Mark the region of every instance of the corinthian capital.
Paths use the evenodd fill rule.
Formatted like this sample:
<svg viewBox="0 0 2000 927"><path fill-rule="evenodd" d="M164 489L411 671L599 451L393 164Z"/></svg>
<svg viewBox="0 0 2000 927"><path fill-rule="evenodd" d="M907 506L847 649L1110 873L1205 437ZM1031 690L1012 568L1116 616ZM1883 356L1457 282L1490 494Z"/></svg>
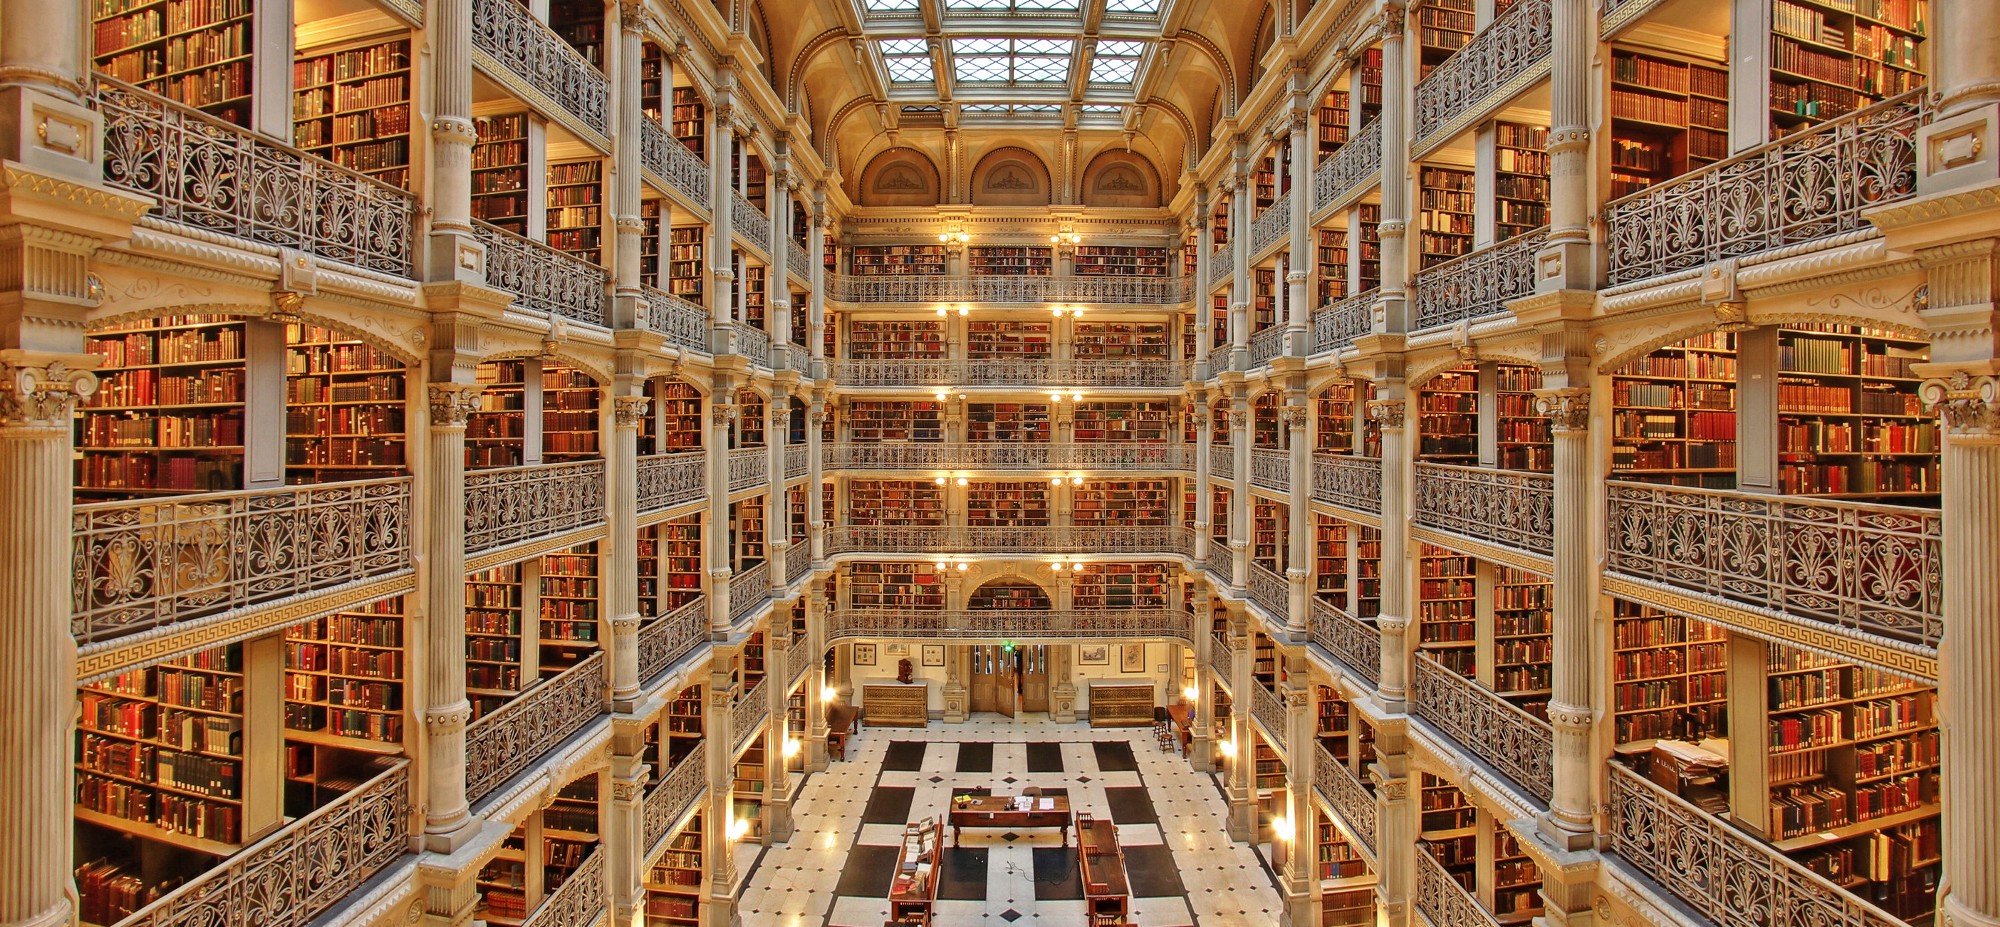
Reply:
<svg viewBox="0 0 2000 927"><path fill-rule="evenodd" d="M1301 429L1305 428L1309 420L1308 410L1303 406L1295 405L1287 405L1280 410L1281 419L1288 428L1295 429Z"/></svg>
<svg viewBox="0 0 2000 927"><path fill-rule="evenodd" d="M711 424L717 426L729 426L737 420L738 410L734 404L726 403L717 403L711 406Z"/></svg>
<svg viewBox="0 0 2000 927"><path fill-rule="evenodd" d="M1385 399L1368 401L1368 417L1384 428L1402 428L1405 422L1405 404L1404 400Z"/></svg>
<svg viewBox="0 0 2000 927"><path fill-rule="evenodd" d="M1550 419L1553 430L1557 432L1568 432L1583 431L1588 427L1589 413L1589 391L1585 388L1538 389L1534 392L1536 411Z"/></svg>
<svg viewBox="0 0 2000 927"><path fill-rule="evenodd" d="M1920 387L1920 395L1926 406L1938 412L1950 437L1963 443L2000 443L2000 378L1993 375L1974 375L1964 371L1958 371L1946 378L1926 380Z"/></svg>
<svg viewBox="0 0 2000 927"><path fill-rule="evenodd" d="M428 394L431 424L435 426L463 427L471 414L478 411L480 394L483 388L476 384L434 383L428 385Z"/></svg>
<svg viewBox="0 0 2000 927"><path fill-rule="evenodd" d="M70 429L77 403L95 393L97 386L96 376L87 369L72 367L60 359L34 359L19 351L0 352L0 427L20 426L51 429Z"/></svg>
<svg viewBox="0 0 2000 927"><path fill-rule="evenodd" d="M615 398L614 419L618 427L637 427L643 422L650 407L650 398L642 397L619 397Z"/></svg>

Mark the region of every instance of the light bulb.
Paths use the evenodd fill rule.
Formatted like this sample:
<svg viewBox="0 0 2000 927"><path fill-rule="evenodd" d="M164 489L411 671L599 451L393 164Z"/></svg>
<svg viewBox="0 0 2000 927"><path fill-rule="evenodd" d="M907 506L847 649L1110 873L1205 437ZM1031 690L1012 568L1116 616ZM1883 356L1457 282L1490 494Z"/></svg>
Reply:
<svg viewBox="0 0 2000 927"><path fill-rule="evenodd" d="M969 569L969 563L964 561L957 562L957 571L964 572Z"/></svg>
<svg viewBox="0 0 2000 927"><path fill-rule="evenodd" d="M934 484L941 487L946 485L946 477L940 476L934 479Z"/></svg>
<svg viewBox="0 0 2000 927"><path fill-rule="evenodd" d="M1050 396L1051 401L1057 403L1061 402L1063 398L1063 394L1059 393L1051 393Z"/></svg>
<svg viewBox="0 0 2000 927"><path fill-rule="evenodd" d="M1226 740L1219 743L1219 748L1225 757L1234 757L1237 753L1237 748L1236 743L1232 740Z"/></svg>
<svg viewBox="0 0 2000 927"><path fill-rule="evenodd" d="M947 309L941 307L936 310L936 314L940 317L944 317L947 313Z"/></svg>
<svg viewBox="0 0 2000 927"><path fill-rule="evenodd" d="M1279 840L1289 842L1291 838L1288 819L1283 815L1275 815L1271 822L1275 837Z"/></svg>
<svg viewBox="0 0 2000 927"><path fill-rule="evenodd" d="M1060 239L1060 235L1051 235L1049 239L1051 244L1058 243Z"/></svg>
<svg viewBox="0 0 2000 927"><path fill-rule="evenodd" d="M1062 478L1058 476L1056 477L1052 477L1049 481L1051 486L1060 486L1062 482Z"/></svg>
<svg viewBox="0 0 2000 927"><path fill-rule="evenodd" d="M1084 481L1083 477L1079 476L1074 476L1070 479L1073 486L1080 486Z"/></svg>
<svg viewBox="0 0 2000 927"><path fill-rule="evenodd" d="M938 561L934 563L934 568L939 571L945 571L948 567L948 563L944 561Z"/></svg>
<svg viewBox="0 0 2000 927"><path fill-rule="evenodd" d="M802 746L801 741L796 738L787 738L782 749L783 756L788 759L792 758L798 754Z"/></svg>
<svg viewBox="0 0 2000 927"><path fill-rule="evenodd" d="M1182 694L1185 701L1191 704L1197 702L1198 690L1192 686L1188 686L1183 689Z"/></svg>
<svg viewBox="0 0 2000 927"><path fill-rule="evenodd" d="M1065 564L1061 562L1055 562L1050 564L1051 571L1059 573L1065 569Z"/></svg>
<svg viewBox="0 0 2000 927"><path fill-rule="evenodd" d="M1079 392L1074 392L1070 394L1071 401L1081 401L1083 398L1083 394Z"/></svg>
<svg viewBox="0 0 2000 927"><path fill-rule="evenodd" d="M837 700L838 696L838 690L830 686L823 686L820 690L820 696L823 702L831 703Z"/></svg>
<svg viewBox="0 0 2000 927"><path fill-rule="evenodd" d="M958 477L956 480L956 484L961 487L967 486L969 482L967 478L963 477Z"/></svg>
<svg viewBox="0 0 2000 927"><path fill-rule="evenodd" d="M969 315L969 306L962 305L957 308L958 315L965 316Z"/></svg>
<svg viewBox="0 0 2000 927"><path fill-rule="evenodd" d="M749 833L750 827L750 823L747 819L739 818L734 818L729 825L729 834L731 839L741 839Z"/></svg>
<svg viewBox="0 0 2000 927"><path fill-rule="evenodd" d="M938 235L938 240L942 243L950 242L950 236L946 233L942 233Z"/></svg>

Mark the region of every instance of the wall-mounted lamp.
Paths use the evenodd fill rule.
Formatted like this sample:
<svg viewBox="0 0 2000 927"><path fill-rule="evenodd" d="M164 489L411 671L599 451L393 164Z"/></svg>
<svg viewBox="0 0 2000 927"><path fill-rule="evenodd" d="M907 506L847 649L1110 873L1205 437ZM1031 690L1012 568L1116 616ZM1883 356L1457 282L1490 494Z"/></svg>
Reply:
<svg viewBox="0 0 2000 927"><path fill-rule="evenodd" d="M945 558L934 562L934 568L940 572L955 568L959 573L969 570L970 562L962 559Z"/></svg>
<svg viewBox="0 0 2000 927"><path fill-rule="evenodd" d="M961 230L952 230L938 235L939 242L945 246L947 253L955 255L961 253L964 247L971 237Z"/></svg>
<svg viewBox="0 0 2000 927"><path fill-rule="evenodd" d="M1060 318L1067 314L1074 318L1080 318L1084 312L1083 307L1066 307L1056 306L1051 309L1053 317Z"/></svg>
<svg viewBox="0 0 2000 927"><path fill-rule="evenodd" d="M1237 754L1237 745L1233 739L1219 742L1218 747L1225 757L1230 758L1234 758Z"/></svg>
<svg viewBox="0 0 2000 927"><path fill-rule="evenodd" d="M1190 705L1197 704L1199 692L1197 688L1193 686L1187 686L1182 691L1182 695L1185 702Z"/></svg>
<svg viewBox="0 0 2000 927"><path fill-rule="evenodd" d="M830 686L823 686L820 690L820 696L823 702L828 703L832 703L838 700L838 690Z"/></svg>
<svg viewBox="0 0 2000 927"><path fill-rule="evenodd" d="M940 317L946 317L949 313L953 311L953 307L944 307L942 306L936 309L936 315ZM970 307L966 305L959 305L955 310L958 315L963 316L969 315Z"/></svg>
<svg viewBox="0 0 2000 927"><path fill-rule="evenodd" d="M1081 236L1072 231L1063 231L1050 236L1050 243L1055 246L1058 252L1064 255L1072 254L1081 240Z"/></svg>
<svg viewBox="0 0 2000 927"><path fill-rule="evenodd" d="M797 738L787 738L784 742L782 749L783 758L789 759L794 757L799 753L802 746L801 741Z"/></svg>

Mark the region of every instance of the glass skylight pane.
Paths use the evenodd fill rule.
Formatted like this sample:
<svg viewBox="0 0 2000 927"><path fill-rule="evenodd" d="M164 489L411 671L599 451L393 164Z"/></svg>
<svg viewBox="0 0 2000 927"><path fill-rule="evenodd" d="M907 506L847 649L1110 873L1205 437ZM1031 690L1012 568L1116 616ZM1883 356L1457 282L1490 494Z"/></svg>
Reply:
<svg viewBox="0 0 2000 927"><path fill-rule="evenodd" d="M966 104L961 107L964 112L973 113L1005 113L1008 109L1007 104Z"/></svg>
<svg viewBox="0 0 2000 927"><path fill-rule="evenodd" d="M914 11L918 9L918 0L864 0L864 9L870 12L883 12Z"/></svg>
<svg viewBox="0 0 2000 927"><path fill-rule="evenodd" d="M1123 107L1118 105L1098 104L1087 104L1082 107L1083 112L1089 114L1119 114L1123 112Z"/></svg>
<svg viewBox="0 0 2000 927"><path fill-rule="evenodd" d="M952 42L952 53L958 55L1007 54L1010 50L1009 40L992 38L954 38Z"/></svg>
<svg viewBox="0 0 2000 927"><path fill-rule="evenodd" d="M1134 79L1138 65L1137 59L1123 58L1100 58L1093 58L1090 77L1091 82L1117 84L1130 82Z"/></svg>
<svg viewBox="0 0 2000 927"><path fill-rule="evenodd" d="M1015 113L1049 113L1059 111L1060 107L1054 104L1021 104L1014 107Z"/></svg>
<svg viewBox="0 0 2000 927"><path fill-rule="evenodd" d="M878 44L882 53L886 56L903 55L928 55L928 46L924 39L907 38L879 40Z"/></svg>
<svg viewBox="0 0 2000 927"><path fill-rule="evenodd" d="M1005 82L1009 79L1008 66L1009 58L1002 56L955 56L953 61L954 67L954 75L957 80L971 82Z"/></svg>
<svg viewBox="0 0 2000 927"><path fill-rule="evenodd" d="M1073 41L1065 39L1018 39L1016 43L1016 53L1023 55L1070 55L1073 51Z"/></svg>
<svg viewBox="0 0 2000 927"><path fill-rule="evenodd" d="M1016 0L1016 8L1020 10L1055 11L1074 11L1078 9L1077 0Z"/></svg>
<svg viewBox="0 0 2000 927"><path fill-rule="evenodd" d="M958 11L1005 10L1009 7L1008 0L945 0L944 9Z"/></svg>
<svg viewBox="0 0 2000 927"><path fill-rule="evenodd" d="M1070 58L1020 57L1016 59L1015 82L1060 82L1068 80Z"/></svg>
<svg viewBox="0 0 2000 927"><path fill-rule="evenodd" d="M1157 14L1160 9L1160 0L1107 0L1106 11L1114 13L1128 13Z"/></svg>
<svg viewBox="0 0 2000 927"><path fill-rule="evenodd" d="M930 82L934 80L934 73L932 62L927 58L893 58L884 60L891 82Z"/></svg>
<svg viewBox="0 0 2000 927"><path fill-rule="evenodd" d="M1101 40L1095 44L1095 55L1109 57L1138 57L1142 55L1146 46L1144 42L1120 40Z"/></svg>

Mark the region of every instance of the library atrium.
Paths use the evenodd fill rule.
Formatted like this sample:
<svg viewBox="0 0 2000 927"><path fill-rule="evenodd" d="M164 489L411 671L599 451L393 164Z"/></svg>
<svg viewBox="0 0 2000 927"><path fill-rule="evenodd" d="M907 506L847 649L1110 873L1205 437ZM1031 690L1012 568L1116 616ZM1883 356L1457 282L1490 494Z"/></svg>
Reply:
<svg viewBox="0 0 2000 927"><path fill-rule="evenodd" d="M0 0L0 927L1011 927L2000 927L2000 681L2000 615L2000 6L1965 0Z"/></svg>

